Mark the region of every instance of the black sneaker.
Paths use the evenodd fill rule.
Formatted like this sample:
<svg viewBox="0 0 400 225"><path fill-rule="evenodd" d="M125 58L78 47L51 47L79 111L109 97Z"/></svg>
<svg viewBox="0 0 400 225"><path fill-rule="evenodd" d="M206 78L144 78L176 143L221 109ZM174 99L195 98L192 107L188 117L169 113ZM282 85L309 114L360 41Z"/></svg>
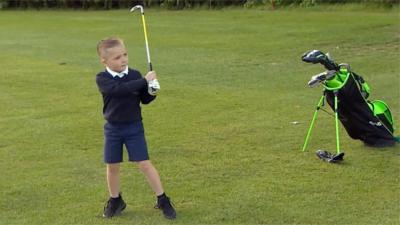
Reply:
<svg viewBox="0 0 400 225"><path fill-rule="evenodd" d="M170 219L172 219L171 220L176 218L176 212L171 203L170 199L167 197L163 197L159 199L158 200L156 205L155 208L162 210L165 218Z"/></svg>
<svg viewBox="0 0 400 225"><path fill-rule="evenodd" d="M123 200L121 195L117 198L110 198L106 204L106 205L104 208L103 217L108 218L121 214L122 211L126 208L126 204Z"/></svg>

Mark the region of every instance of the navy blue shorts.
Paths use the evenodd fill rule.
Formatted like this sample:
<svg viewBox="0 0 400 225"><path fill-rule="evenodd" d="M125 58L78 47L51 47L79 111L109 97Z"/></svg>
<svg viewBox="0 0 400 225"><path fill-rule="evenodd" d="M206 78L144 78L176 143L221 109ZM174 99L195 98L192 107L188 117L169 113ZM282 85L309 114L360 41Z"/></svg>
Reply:
<svg viewBox="0 0 400 225"><path fill-rule="evenodd" d="M104 163L119 163L123 161L123 145L125 145L128 153L129 161L143 161L149 159L146 141L144 135L144 129L143 125L141 121L129 123L113 123L107 122L104 126L104 134L105 138L104 151Z"/></svg>

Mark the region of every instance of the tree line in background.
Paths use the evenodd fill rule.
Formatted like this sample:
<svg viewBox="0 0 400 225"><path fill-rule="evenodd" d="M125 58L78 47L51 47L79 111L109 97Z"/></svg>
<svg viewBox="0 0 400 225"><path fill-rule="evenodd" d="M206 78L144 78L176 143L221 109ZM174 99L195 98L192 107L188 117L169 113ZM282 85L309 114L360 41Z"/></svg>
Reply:
<svg viewBox="0 0 400 225"><path fill-rule="evenodd" d="M320 4L340 4L351 3L374 4L382 5L388 7L392 7L400 4L400 0L0 0L0 9L67 9L111 9L128 8L138 4L148 7L161 7L169 9L211 8L220 8L232 6L240 6L248 8L259 6L269 6L273 9L276 7L294 5L299 6L308 7Z"/></svg>

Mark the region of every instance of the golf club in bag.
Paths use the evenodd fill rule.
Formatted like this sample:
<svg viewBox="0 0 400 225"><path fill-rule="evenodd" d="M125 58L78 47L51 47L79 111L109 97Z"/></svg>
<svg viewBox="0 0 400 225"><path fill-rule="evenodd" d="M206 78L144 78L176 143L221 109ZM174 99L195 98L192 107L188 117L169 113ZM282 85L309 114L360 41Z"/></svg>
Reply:
<svg viewBox="0 0 400 225"><path fill-rule="evenodd" d="M319 110L324 106L326 100L334 112L336 135L336 154L332 154L327 151L319 150L316 153L319 158L329 162L338 162L343 160L344 152L341 152L339 134L338 119L342 124L351 138L363 141L367 146L376 147L387 147L395 145L400 140L394 136L394 122L389 108L386 103L380 100L369 101L370 88L363 78L352 71L348 64L338 64L333 61L329 55L317 50L312 50L303 54L302 61L315 64L320 63L328 70L312 77L308 83L309 87L315 87L321 84L324 86L323 93L318 103L309 127L302 150L305 151Z"/></svg>
<svg viewBox="0 0 400 225"><path fill-rule="evenodd" d="M150 57L149 45L148 42L146 24L144 14L144 10L143 6L139 5L136 5L130 9L130 12L132 12L138 9L140 10L141 14L142 23L144 34L145 42L145 46L146 50L148 67L149 71L153 71L153 68ZM155 79L150 81L149 82L149 87L151 90L151 92L155 93L161 88L157 79Z"/></svg>

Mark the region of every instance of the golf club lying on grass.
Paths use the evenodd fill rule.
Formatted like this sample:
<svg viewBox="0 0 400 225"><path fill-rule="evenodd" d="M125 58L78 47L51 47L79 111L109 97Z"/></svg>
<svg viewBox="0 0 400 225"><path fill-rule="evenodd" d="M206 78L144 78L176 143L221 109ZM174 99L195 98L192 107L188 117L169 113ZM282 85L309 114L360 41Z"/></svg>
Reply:
<svg viewBox="0 0 400 225"><path fill-rule="evenodd" d="M327 151L321 150L317 150L316 153L317 157L324 161L330 162L331 163L335 163L343 161L344 157L344 152L339 153L337 154L331 155L333 154Z"/></svg>
<svg viewBox="0 0 400 225"><path fill-rule="evenodd" d="M147 60L149 71L153 71L153 67L151 62L150 55L149 47L148 42L146 24L144 14L144 10L143 6L139 5L136 5L130 9L130 12L132 12L138 9L140 9L142 22L144 34L145 41L145 45L147 56ZM149 92L156 94L157 91L160 90L160 86L158 80L156 79L149 81L149 85L148 83L149 88Z"/></svg>

